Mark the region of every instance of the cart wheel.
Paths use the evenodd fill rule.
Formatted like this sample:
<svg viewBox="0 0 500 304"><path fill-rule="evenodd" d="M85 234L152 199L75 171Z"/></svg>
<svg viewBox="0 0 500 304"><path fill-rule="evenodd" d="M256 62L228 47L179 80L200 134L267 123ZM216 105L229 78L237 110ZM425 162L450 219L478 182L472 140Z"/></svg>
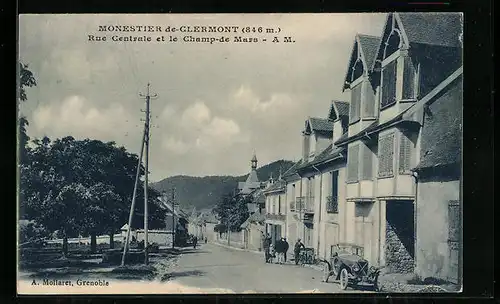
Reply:
<svg viewBox="0 0 500 304"><path fill-rule="evenodd" d="M327 263L323 263L323 282L328 282L328 280L330 276L330 272L329 267Z"/></svg>
<svg viewBox="0 0 500 304"><path fill-rule="evenodd" d="M340 276L340 286L342 290L346 290L348 285L348 273L346 269L344 267L341 271Z"/></svg>

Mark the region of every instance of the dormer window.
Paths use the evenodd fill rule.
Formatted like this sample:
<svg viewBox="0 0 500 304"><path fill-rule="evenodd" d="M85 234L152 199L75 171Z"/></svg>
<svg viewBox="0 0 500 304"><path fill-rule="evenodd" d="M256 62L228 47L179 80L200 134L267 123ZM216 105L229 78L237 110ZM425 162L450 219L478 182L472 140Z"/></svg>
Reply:
<svg viewBox="0 0 500 304"><path fill-rule="evenodd" d="M350 111L350 123L354 123L360 120L361 98L362 98L361 94L362 88L362 77L364 72L363 63L360 56L358 58L352 69L353 69L351 82L350 87L351 92Z"/></svg>

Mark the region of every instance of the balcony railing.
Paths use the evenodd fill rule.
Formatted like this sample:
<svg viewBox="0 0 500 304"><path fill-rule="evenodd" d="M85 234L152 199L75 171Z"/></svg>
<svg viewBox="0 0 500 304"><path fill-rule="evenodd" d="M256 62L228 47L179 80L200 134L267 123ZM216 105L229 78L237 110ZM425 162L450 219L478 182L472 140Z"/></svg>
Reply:
<svg viewBox="0 0 500 304"><path fill-rule="evenodd" d="M285 221L286 217L284 214L275 214L269 213L265 215L266 219L270 220L274 220Z"/></svg>
<svg viewBox="0 0 500 304"><path fill-rule="evenodd" d="M335 196L328 196L327 199L327 213L338 213L338 198Z"/></svg>
<svg viewBox="0 0 500 304"><path fill-rule="evenodd" d="M314 213L314 197L312 196L309 196L305 197L297 197L296 203L297 202L295 211L296 210L298 212L310 213Z"/></svg>

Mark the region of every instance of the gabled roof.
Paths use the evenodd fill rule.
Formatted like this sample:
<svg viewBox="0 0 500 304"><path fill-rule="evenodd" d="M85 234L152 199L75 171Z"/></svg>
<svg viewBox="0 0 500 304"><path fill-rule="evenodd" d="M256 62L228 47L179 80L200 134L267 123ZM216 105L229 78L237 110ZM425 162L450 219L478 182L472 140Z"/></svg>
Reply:
<svg viewBox="0 0 500 304"><path fill-rule="evenodd" d="M302 159L293 164L283 175L283 177L285 180L288 179L293 176L297 174L297 169L300 165L302 163Z"/></svg>
<svg viewBox="0 0 500 304"><path fill-rule="evenodd" d="M244 183L239 183L239 185L238 186L241 194L249 194L255 189L260 187L260 182L258 178L256 170L252 169Z"/></svg>
<svg viewBox="0 0 500 304"><path fill-rule="evenodd" d="M343 136L334 143L341 146L347 144L356 140L366 135L372 134L378 132L383 129L390 126L400 123L405 122L414 123L412 116L416 111L435 99L441 92L451 84L455 82L458 78L462 76L463 70L462 66L449 76L424 97L403 111L393 118L386 122L380 124L378 120L374 122L356 134L349 137Z"/></svg>
<svg viewBox="0 0 500 304"><path fill-rule="evenodd" d="M350 83L351 76L353 72L353 67L356 62L360 56L363 63L363 69L366 71L370 70L376 57L379 45L380 45L380 37L361 34L356 34L350 57L344 83L343 90L347 89Z"/></svg>
<svg viewBox="0 0 500 304"><path fill-rule="evenodd" d="M310 117L309 120L310 126L312 130L312 131L327 132L332 132L333 130L333 123L331 120L322 118Z"/></svg>
<svg viewBox="0 0 500 304"><path fill-rule="evenodd" d="M345 151L345 147L339 147L335 146L335 148L331 143L328 147L323 150L318 154L310 161L306 162L302 162L297 168L298 172L299 171L306 168L333 160L337 159L342 157L342 153Z"/></svg>
<svg viewBox="0 0 500 304"><path fill-rule="evenodd" d="M433 46L450 47L461 47L461 37L463 30L462 13L388 13L382 36L377 49L376 58L371 66L372 70L375 66L376 62L382 60L385 42L390 34L392 29L392 20L394 19L402 35L401 39L411 47L412 44L420 44Z"/></svg>

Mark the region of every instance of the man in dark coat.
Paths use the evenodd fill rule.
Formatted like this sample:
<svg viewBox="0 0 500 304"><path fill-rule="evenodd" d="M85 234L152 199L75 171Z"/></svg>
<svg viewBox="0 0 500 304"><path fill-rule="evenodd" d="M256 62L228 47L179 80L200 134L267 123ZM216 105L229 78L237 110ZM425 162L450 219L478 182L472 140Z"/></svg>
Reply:
<svg viewBox="0 0 500 304"><path fill-rule="evenodd" d="M295 264L298 265L299 259L299 257L301 249L305 248L304 244L302 243L300 237L295 244L294 249L294 254Z"/></svg>
<svg viewBox="0 0 500 304"><path fill-rule="evenodd" d="M287 241L286 242L286 238L282 238L283 243L284 257L284 261L286 264L287 258L287 253L289 249L289 245Z"/></svg>

